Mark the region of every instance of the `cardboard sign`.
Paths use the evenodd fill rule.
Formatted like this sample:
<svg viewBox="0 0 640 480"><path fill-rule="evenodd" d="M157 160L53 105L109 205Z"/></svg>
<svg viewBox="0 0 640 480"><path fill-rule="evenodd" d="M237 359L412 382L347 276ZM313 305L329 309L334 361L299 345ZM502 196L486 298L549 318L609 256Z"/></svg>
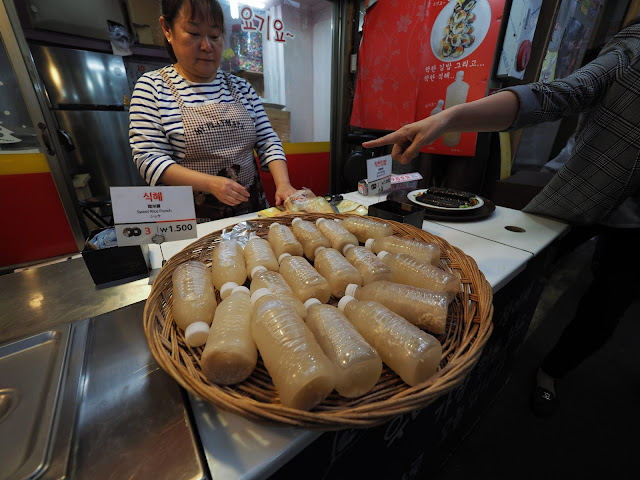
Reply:
<svg viewBox="0 0 640 480"><path fill-rule="evenodd" d="M110 187L111 197L118 246L137 245L151 243L160 243L197 237L195 212L193 200L192 188L180 186L150 187Z"/></svg>
<svg viewBox="0 0 640 480"><path fill-rule="evenodd" d="M372 158L367 160L367 180L374 181L390 175L391 174L392 160L391 155L386 155L380 157Z"/></svg>

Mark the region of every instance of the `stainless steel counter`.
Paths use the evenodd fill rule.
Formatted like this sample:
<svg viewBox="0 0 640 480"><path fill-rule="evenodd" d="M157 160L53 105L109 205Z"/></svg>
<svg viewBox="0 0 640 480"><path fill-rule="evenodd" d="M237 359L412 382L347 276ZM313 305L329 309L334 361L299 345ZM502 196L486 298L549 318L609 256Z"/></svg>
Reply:
<svg viewBox="0 0 640 480"><path fill-rule="evenodd" d="M0 276L0 350L10 361L0 362L1 390L15 394L5 400L12 402L0 422L2 438L18 439L27 424L15 416L38 419L31 430L41 436L35 458L33 443L29 447L30 455L12 462L17 478L76 478L80 479L131 478L201 479L210 477L184 392L156 363L149 350L142 323L144 303L151 289L148 278L95 287L82 258L57 263ZM43 355L38 360L35 347L42 346ZM13 369L12 375L5 374L3 368ZM30 471L33 476L21 474Z"/></svg>
<svg viewBox="0 0 640 480"><path fill-rule="evenodd" d="M178 384L163 371L154 360L148 347L142 324L143 301L91 319L86 352L84 382L69 471L70 478L83 479L120 478L144 478L186 480L208 478L208 473L200 447L197 432L191 421L184 395Z"/></svg>
<svg viewBox="0 0 640 480"><path fill-rule="evenodd" d="M48 330L56 326L100 315L137 302L147 299L151 290L148 277L124 283L98 286L94 284L82 258L76 258L67 261L39 267L33 267L23 271L0 276L0 343Z"/></svg>

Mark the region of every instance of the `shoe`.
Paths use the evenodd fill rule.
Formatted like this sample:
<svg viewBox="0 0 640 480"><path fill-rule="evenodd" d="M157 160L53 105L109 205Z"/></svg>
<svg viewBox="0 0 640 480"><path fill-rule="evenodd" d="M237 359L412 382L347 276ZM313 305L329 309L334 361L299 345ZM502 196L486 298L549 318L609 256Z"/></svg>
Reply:
<svg viewBox="0 0 640 480"><path fill-rule="evenodd" d="M534 414L541 417L551 416L557 409L558 405L558 400L555 394L541 387L536 386L531 397L531 408Z"/></svg>

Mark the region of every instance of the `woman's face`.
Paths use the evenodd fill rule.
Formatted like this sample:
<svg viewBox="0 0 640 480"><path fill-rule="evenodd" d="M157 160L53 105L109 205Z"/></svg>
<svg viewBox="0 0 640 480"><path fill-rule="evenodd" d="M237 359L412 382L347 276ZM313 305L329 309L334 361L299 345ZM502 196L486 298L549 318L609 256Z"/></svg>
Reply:
<svg viewBox="0 0 640 480"><path fill-rule="evenodd" d="M186 79L194 82L205 83L211 81L215 77L221 61L221 55L223 44L222 28L208 20L197 18L192 19L189 5L185 4L181 8L171 27L164 20L164 16L159 19L166 37L172 46L177 62L176 66L178 70Z"/></svg>

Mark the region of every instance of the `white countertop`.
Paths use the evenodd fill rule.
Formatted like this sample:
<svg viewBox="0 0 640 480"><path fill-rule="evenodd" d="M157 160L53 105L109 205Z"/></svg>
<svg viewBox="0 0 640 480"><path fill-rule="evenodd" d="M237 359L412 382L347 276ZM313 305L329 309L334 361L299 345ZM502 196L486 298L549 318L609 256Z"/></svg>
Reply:
<svg viewBox="0 0 640 480"><path fill-rule="evenodd" d="M565 233L569 227L566 223L532 214L504 207L496 206L495 210L489 218L483 220L468 222L462 222L458 221L446 222L439 220L424 220L423 229L430 231L427 225L435 224L489 240L536 255L557 238ZM387 194L372 196L363 196L357 192L343 193L343 197L366 206L386 200Z"/></svg>
<svg viewBox="0 0 640 480"><path fill-rule="evenodd" d="M274 473L320 436L320 432L287 427L270 426L256 423L234 414L219 409L190 395L190 400L209 467L213 478L244 479L264 478ZM497 207L493 215L487 219L475 222L443 222L423 221L423 230L441 237L473 258L495 292L505 285L526 267L527 262L566 230L566 225L503 207ZM242 221L257 218L255 213L197 225L198 238ZM162 244L162 252L167 260L194 241L194 239ZM386 199L386 195L374 197L361 196L357 191L342 196L366 206ZM153 269L160 267L162 258L158 245L150 245L150 257ZM519 233L506 230L504 226L518 226L526 231Z"/></svg>

